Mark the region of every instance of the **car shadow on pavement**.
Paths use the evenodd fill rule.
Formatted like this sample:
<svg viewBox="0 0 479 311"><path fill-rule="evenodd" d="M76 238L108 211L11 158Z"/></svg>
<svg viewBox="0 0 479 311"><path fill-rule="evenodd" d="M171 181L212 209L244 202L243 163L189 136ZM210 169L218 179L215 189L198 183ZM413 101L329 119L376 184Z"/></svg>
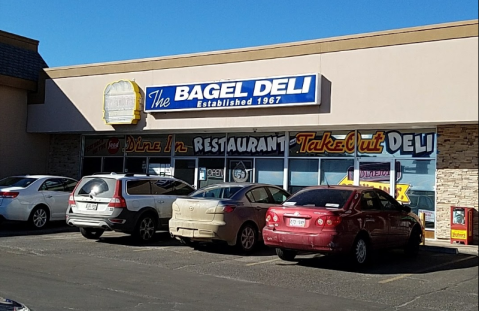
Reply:
<svg viewBox="0 0 479 311"><path fill-rule="evenodd" d="M5 221L0 224L0 237L26 236L29 235L43 235L59 233L68 232L77 232L80 230L78 228L69 226L63 221L59 221L51 222L44 228L40 229L35 229L31 227L27 222L21 222Z"/></svg>
<svg viewBox="0 0 479 311"><path fill-rule="evenodd" d="M227 245L226 243L201 243L194 247L194 249L200 251L215 254L227 255L248 256L271 256L276 254L274 248L270 248L261 243L258 245L254 251L248 253L240 250L236 247Z"/></svg>
<svg viewBox="0 0 479 311"><path fill-rule="evenodd" d="M430 273L440 271L478 267L478 257L469 255L459 254L446 254L439 253L421 252L415 257L409 257L400 250L375 253L368 264L364 267L358 268L351 264L347 257L341 256L325 256L321 255L297 256L295 262L301 266L307 267L368 274L419 274ZM286 264L291 265L292 262L281 262L277 265Z"/></svg>
<svg viewBox="0 0 479 311"><path fill-rule="evenodd" d="M120 245L140 247L150 247L179 246L183 245L178 240L171 238L170 233L166 232L159 231L151 241L145 242L136 241L132 236L128 234L118 233L105 232L103 236L96 240L99 243L103 243L115 245Z"/></svg>
<svg viewBox="0 0 479 311"><path fill-rule="evenodd" d="M198 243L194 245L188 246L175 239L170 236L169 232L157 232L153 240L146 242L137 242L131 235L118 233L113 233L113 236L106 233L96 241L98 242L110 244L131 246L140 247L154 247L177 246L190 247L195 250L214 254L231 255L243 256L247 255L256 256L270 256L275 255L275 251L273 248L269 248L260 243L256 249L251 253L249 254L242 252L235 247L229 246L225 243Z"/></svg>

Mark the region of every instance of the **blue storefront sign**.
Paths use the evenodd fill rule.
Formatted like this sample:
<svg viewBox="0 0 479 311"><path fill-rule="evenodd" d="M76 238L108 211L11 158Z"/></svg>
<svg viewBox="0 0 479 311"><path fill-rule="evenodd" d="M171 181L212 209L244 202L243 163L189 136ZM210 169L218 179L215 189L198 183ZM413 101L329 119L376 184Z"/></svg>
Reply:
<svg viewBox="0 0 479 311"><path fill-rule="evenodd" d="M146 87L145 112L162 112L192 110L222 110L240 108L269 107L307 105L320 105L318 92L320 81L317 74L303 75L243 80L230 80L217 82Z"/></svg>

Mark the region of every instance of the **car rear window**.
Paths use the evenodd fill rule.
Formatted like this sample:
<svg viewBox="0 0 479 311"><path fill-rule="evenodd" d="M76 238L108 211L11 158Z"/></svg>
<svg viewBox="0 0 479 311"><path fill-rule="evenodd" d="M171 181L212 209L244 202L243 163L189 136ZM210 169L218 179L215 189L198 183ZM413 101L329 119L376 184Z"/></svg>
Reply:
<svg viewBox="0 0 479 311"><path fill-rule="evenodd" d="M353 191L349 190L333 189L306 189L297 193L288 199L283 203L286 206L300 206L334 208L343 208L346 202L347 202Z"/></svg>
<svg viewBox="0 0 479 311"><path fill-rule="evenodd" d="M106 178L86 177L81 180L76 194L79 195L86 195L84 196L92 195L98 197L105 197L103 198L113 197L116 185L116 179Z"/></svg>
<svg viewBox="0 0 479 311"><path fill-rule="evenodd" d="M224 187L215 187L203 189L196 191L189 196L193 197L197 197L216 198L231 198L236 193L242 189L242 187L235 186L229 187L230 186L226 186Z"/></svg>
<svg viewBox="0 0 479 311"><path fill-rule="evenodd" d="M25 188L29 186L32 183L37 180L36 178L16 177L6 177L8 178L1 179L0 182L0 186L16 187L20 187Z"/></svg>

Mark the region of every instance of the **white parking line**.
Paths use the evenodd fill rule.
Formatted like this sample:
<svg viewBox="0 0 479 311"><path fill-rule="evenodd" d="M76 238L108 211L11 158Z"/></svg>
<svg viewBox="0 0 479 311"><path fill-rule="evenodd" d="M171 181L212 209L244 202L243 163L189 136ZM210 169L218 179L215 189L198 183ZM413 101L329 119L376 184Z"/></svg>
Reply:
<svg viewBox="0 0 479 311"><path fill-rule="evenodd" d="M252 266L256 265L269 263L272 262L279 261L280 259L281 258L278 258L274 259L265 261L257 262L246 264L246 266Z"/></svg>

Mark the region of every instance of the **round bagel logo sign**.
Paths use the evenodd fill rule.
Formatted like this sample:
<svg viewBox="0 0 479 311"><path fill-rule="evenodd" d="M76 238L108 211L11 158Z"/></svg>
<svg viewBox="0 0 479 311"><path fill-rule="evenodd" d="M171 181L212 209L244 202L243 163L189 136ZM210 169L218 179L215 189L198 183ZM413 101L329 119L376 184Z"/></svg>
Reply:
<svg viewBox="0 0 479 311"><path fill-rule="evenodd" d="M120 148L120 142L118 138L110 138L108 141L107 145L107 149L109 154L114 154L118 153L118 152Z"/></svg>

